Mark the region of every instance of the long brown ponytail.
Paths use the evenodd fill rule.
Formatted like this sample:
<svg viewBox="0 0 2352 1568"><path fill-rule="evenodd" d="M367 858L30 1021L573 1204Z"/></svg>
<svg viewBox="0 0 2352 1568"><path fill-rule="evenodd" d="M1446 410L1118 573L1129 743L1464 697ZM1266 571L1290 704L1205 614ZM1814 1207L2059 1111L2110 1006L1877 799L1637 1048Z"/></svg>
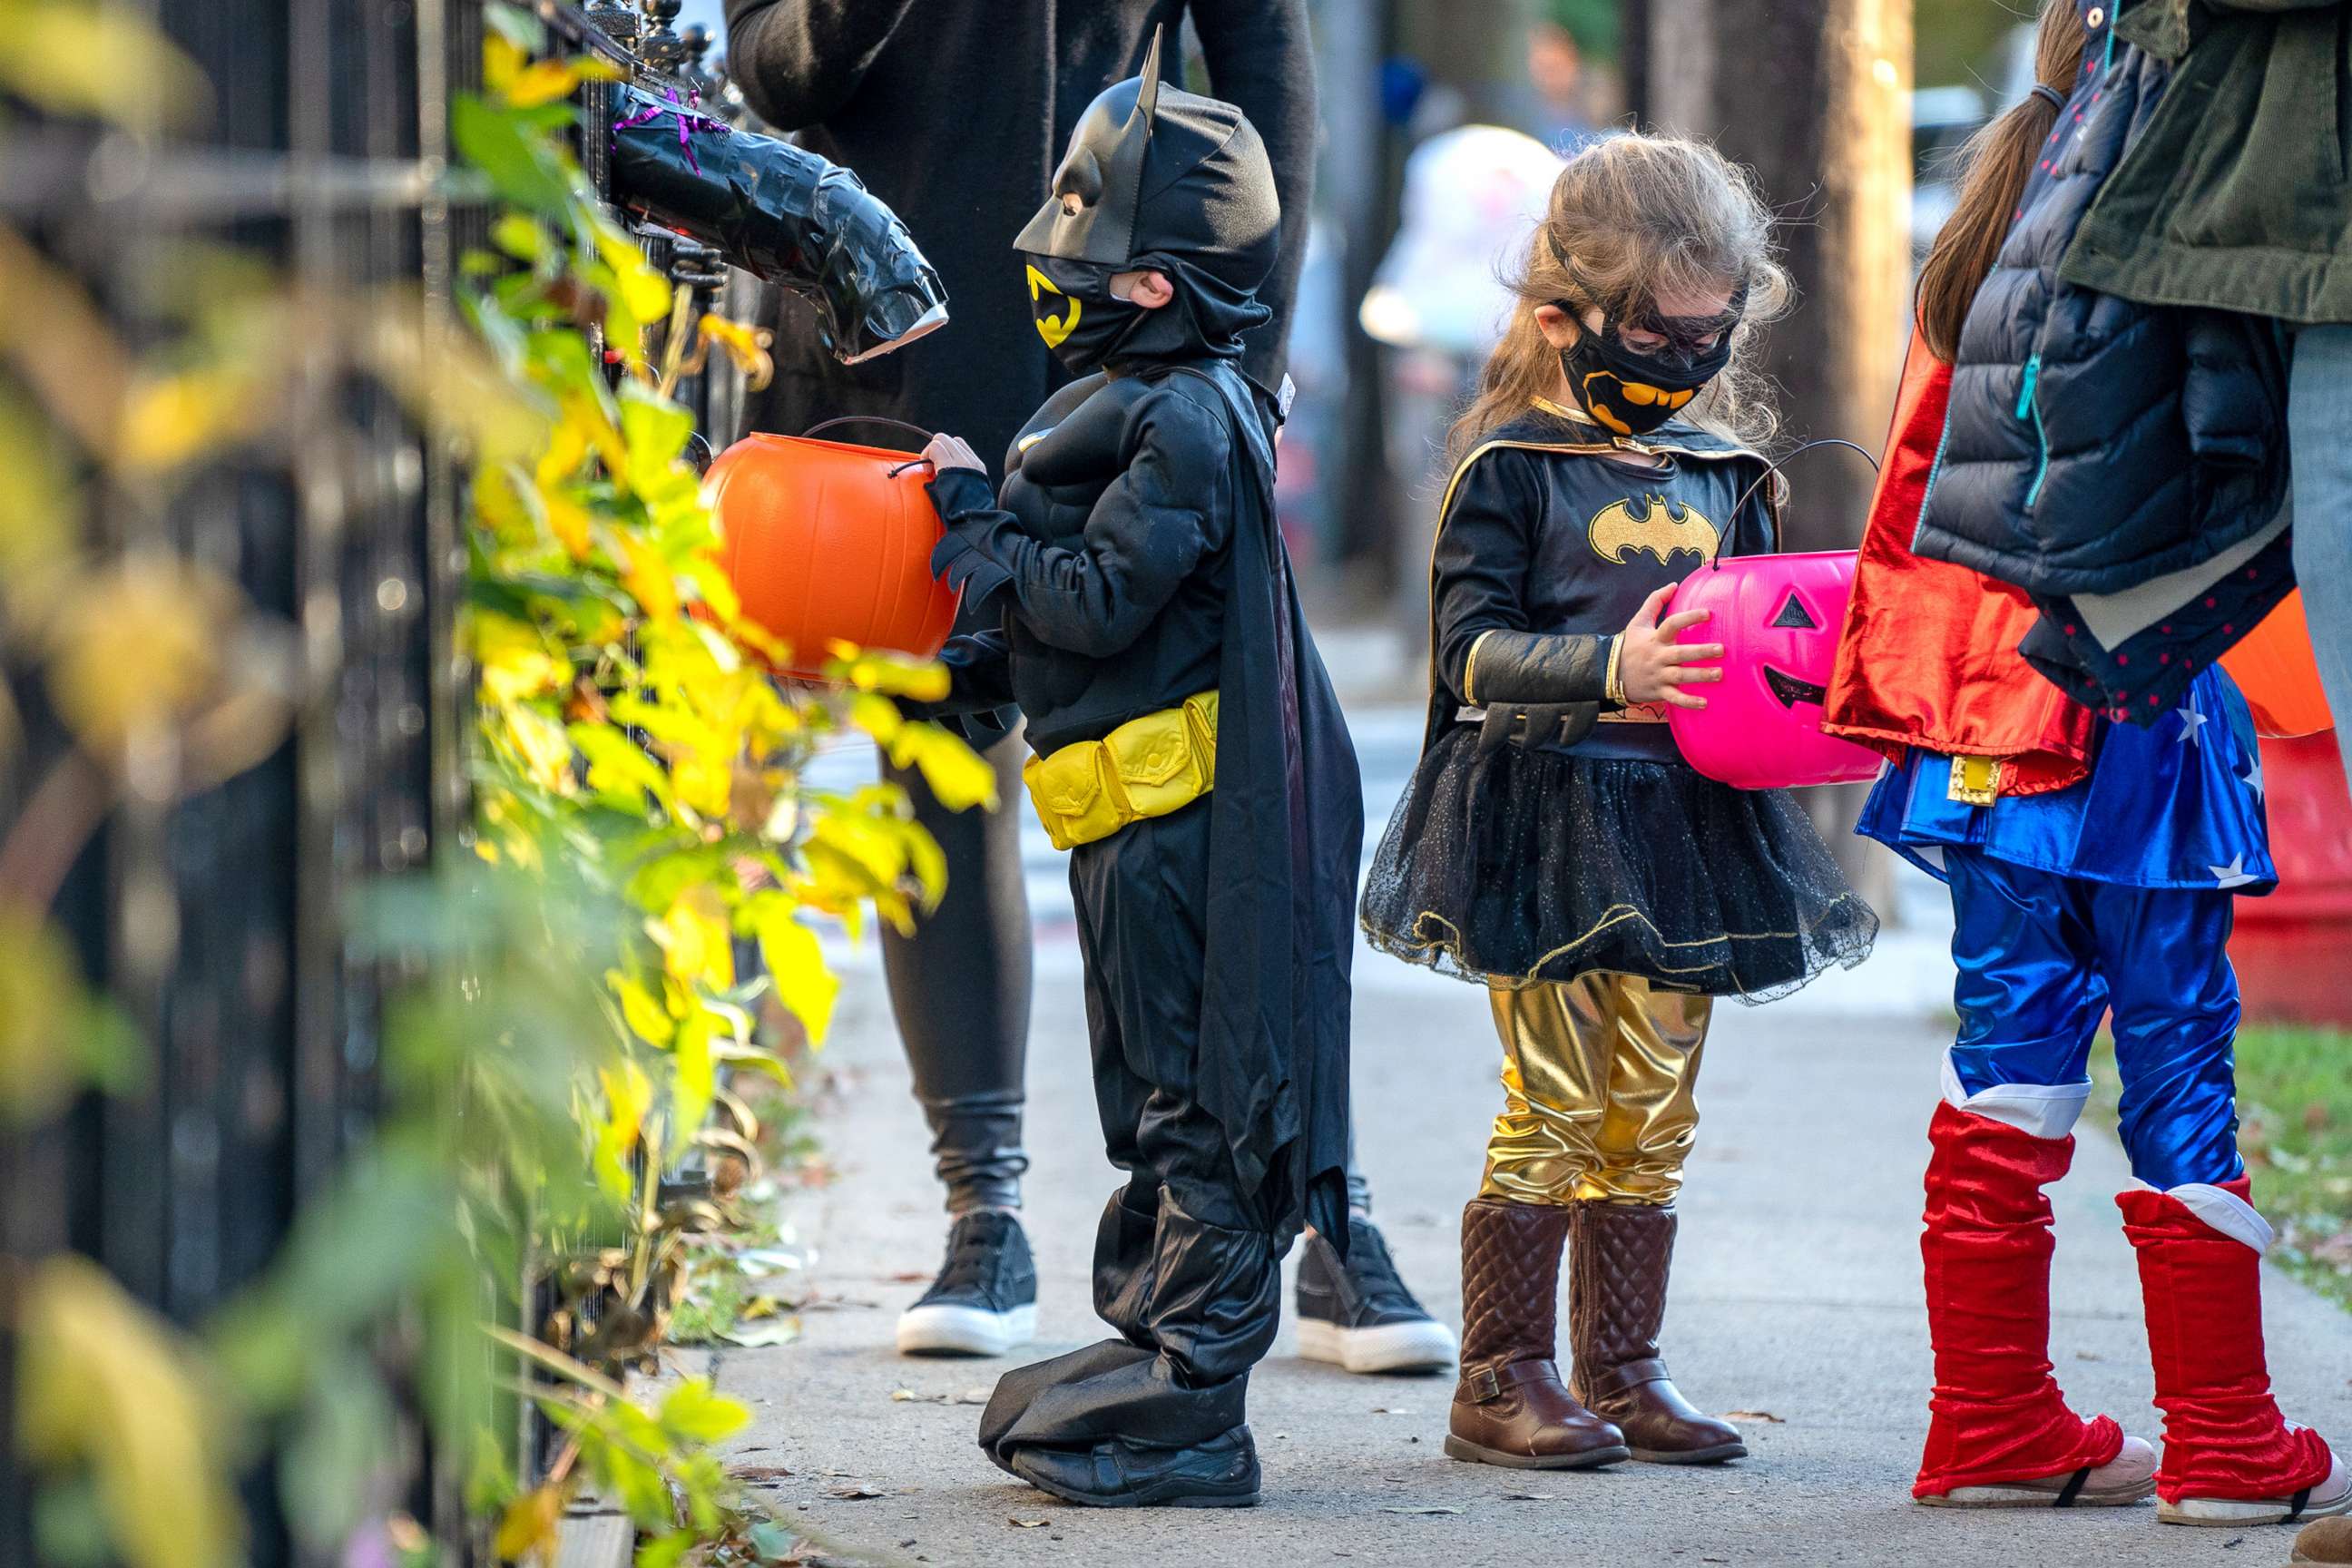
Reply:
<svg viewBox="0 0 2352 1568"><path fill-rule="evenodd" d="M2084 32L2075 0L2042 0L2035 47L2035 79L2049 93L2032 92L1975 133L1956 156L1961 172L1955 208L1938 232L1921 270L1917 290L1918 314L1929 350L1946 364L1955 361L1963 321L1978 289L1993 267L2012 222L2023 187L2081 68Z"/></svg>

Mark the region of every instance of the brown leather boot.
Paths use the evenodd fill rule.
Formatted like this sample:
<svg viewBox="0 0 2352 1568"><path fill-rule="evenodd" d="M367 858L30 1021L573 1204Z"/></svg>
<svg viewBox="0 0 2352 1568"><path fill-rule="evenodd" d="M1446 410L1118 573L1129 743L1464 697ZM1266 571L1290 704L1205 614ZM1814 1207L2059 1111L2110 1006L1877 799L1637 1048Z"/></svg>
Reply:
<svg viewBox="0 0 2352 1568"><path fill-rule="evenodd" d="M1677 1219L1673 1206L1590 1200L1574 1205L1570 1287L1570 1327L1573 1357L1572 1387L1591 1409L1621 1427L1636 1460L1675 1464L1715 1463L1746 1456L1739 1430L1693 1407L1671 1380L1658 1347Z"/></svg>
<svg viewBox="0 0 2352 1568"><path fill-rule="evenodd" d="M1451 1408L1445 1452L1458 1459L1520 1468L1573 1468L1607 1465L1630 1457L1621 1432L1580 1405L1563 1384L1554 1359L1559 1271L1570 1215L1566 1206L1527 1205L1481 1198L1465 1205L1463 1223L1464 1331L1459 1381Z"/></svg>

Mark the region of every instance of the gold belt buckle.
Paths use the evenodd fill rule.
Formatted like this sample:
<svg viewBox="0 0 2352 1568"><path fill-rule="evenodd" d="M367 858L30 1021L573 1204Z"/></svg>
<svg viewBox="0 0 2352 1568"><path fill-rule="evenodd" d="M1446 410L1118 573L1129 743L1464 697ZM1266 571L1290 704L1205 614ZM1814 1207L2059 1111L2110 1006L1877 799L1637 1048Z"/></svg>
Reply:
<svg viewBox="0 0 2352 1568"><path fill-rule="evenodd" d="M1999 799L2005 764L2000 760L1984 756L1959 755L1952 758L1948 786L1948 799L1974 806L1991 806Z"/></svg>

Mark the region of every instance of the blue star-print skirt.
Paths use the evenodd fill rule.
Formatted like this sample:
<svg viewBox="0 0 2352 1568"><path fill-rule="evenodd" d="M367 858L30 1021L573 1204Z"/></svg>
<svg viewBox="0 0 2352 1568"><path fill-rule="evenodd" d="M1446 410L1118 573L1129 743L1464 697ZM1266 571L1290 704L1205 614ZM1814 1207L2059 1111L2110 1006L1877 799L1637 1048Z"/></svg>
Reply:
<svg viewBox="0 0 2352 1568"><path fill-rule="evenodd" d="M2258 744L2246 702L2222 669L2210 666L2196 677L2179 708L2148 728L2099 720L2092 768L2086 778L2063 790L1976 806L1949 798L1950 759L1914 749L1882 774L1865 805L1856 831L1887 845L1941 879L1943 846L1970 846L2001 861L2092 880L2147 888L2228 889L2256 896L2273 890L2277 874L2269 854Z"/></svg>

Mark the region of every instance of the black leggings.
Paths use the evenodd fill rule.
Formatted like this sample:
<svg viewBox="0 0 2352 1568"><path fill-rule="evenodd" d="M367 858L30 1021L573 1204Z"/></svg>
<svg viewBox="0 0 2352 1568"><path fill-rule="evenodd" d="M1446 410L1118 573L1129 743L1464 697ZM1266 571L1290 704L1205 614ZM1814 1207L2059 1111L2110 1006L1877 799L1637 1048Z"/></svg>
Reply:
<svg viewBox="0 0 2352 1568"><path fill-rule="evenodd" d="M884 766L886 776L908 789L917 816L944 850L949 879L941 905L908 938L884 928L883 956L892 1006L917 1093L933 1134L932 1151L950 1214L989 1205L1017 1206L1027 1158L1022 1142L1025 1057L1032 998L1031 927L1021 861L1020 826L1026 796L1019 775L1026 748L1016 729L984 752L997 772L1000 810L948 812L915 773Z"/></svg>

